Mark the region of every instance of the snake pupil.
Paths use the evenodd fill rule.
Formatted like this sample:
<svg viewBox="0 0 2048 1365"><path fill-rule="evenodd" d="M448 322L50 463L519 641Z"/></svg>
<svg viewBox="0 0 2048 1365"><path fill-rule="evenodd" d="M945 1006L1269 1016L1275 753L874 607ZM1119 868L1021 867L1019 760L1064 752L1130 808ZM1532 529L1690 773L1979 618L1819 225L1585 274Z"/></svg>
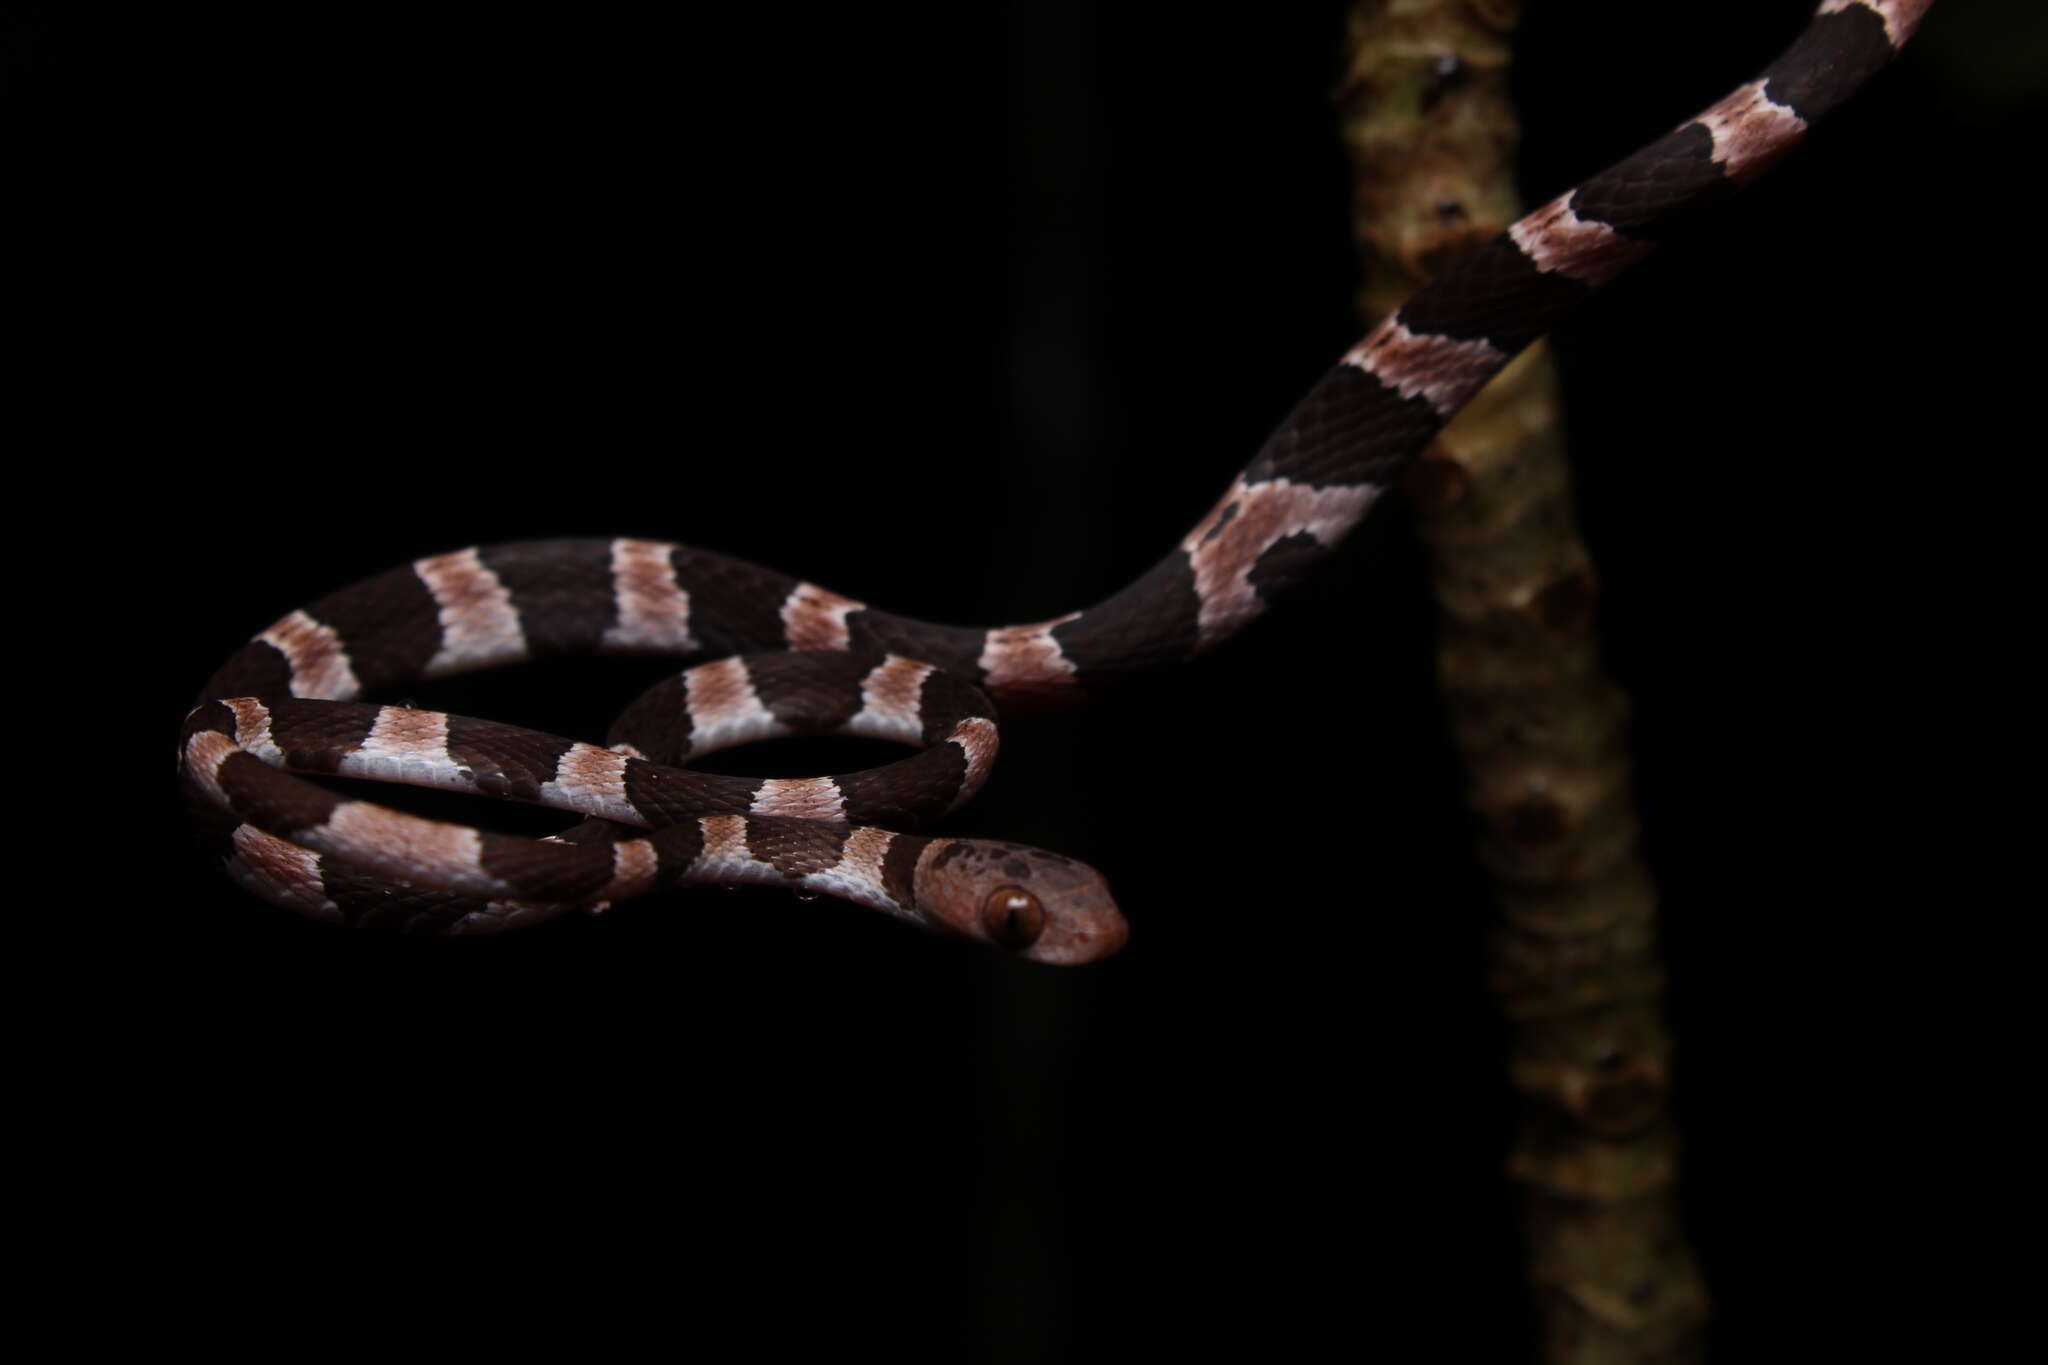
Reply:
<svg viewBox="0 0 2048 1365"><path fill-rule="evenodd" d="M1004 885L992 891L983 906L983 926L990 939L1006 947L1025 948L1037 941L1045 928L1045 913L1037 897L1027 890L1013 885Z"/></svg>

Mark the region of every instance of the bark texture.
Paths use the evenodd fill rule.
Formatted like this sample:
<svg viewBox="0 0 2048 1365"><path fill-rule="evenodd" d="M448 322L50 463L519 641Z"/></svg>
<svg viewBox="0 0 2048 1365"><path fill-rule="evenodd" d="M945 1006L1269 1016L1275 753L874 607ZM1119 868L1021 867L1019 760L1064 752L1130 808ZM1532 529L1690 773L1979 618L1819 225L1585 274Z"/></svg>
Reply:
<svg viewBox="0 0 2048 1365"><path fill-rule="evenodd" d="M1517 1183L1547 1362L1584 1365L1697 1359L1708 1303L1696 1263L1680 1232L1675 1198L1676 1136L1669 1109L1670 1040L1660 1016L1655 889L1639 853L1626 740L1627 697L1602 670L1595 637L1598 577L1574 523L1553 364L1540 344L1513 363L1456 419L1412 470L1408 490L1429 548L1440 623L1439 676L1500 910L1491 947L1490 984L1515 1033L1510 1073L1523 1105L1509 1171ZM1355 168L1357 237L1367 268L1360 309L1369 321L1382 317L1458 251L1494 236L1521 213L1510 168L1518 131L1505 86L1517 0L1356 0L1350 15L1339 109Z"/></svg>

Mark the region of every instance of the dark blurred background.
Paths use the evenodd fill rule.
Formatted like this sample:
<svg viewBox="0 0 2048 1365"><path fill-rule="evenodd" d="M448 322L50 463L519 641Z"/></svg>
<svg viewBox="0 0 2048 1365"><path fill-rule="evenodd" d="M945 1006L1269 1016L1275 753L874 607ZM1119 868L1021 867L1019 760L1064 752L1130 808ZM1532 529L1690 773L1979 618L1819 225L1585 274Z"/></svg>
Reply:
<svg viewBox="0 0 2048 1365"><path fill-rule="evenodd" d="M1356 332L1346 166L1332 109L1343 5L1272 6L1196 21L1123 7L1048 3L966 7L295 5L240 19L17 6L5 32L28 361L15 449L40 773L15 821L20 897L18 1236L76 1354L496 1359L524 1347L582 1359L671 1347L716 1359L826 1348L938 1360L1293 1358L1333 1343L1455 1360L1530 1358L1506 1153L1514 1115L1482 971L1488 904L1432 682L1431 604L1404 513L1391 509L1285 610L1146 696L1010 725L993 785L949 830L1041 843L1103 867L1135 927L1121 958L1063 973L913 934L858 908L755 891L677 895L489 940L422 941L331 931L241 895L185 839L170 776L172 736L192 693L231 648L290 608L407 559L472 543L569 533L677 538L763 562L899 612L978 625L1038 618L1097 600L1161 555ZM2037 677L2026 664L2022 402L2040 378L2038 216L2019 190L2040 152L2048 35L2037 5L1946 0L1896 71L1710 227L1597 298L1558 338L1584 526L1604 577L1606 654L1636 699L1640 796L1665 908L1689 1217L1715 1296L1723 1358L2040 1358L2045 1100L2033 886ZM1767 63L1811 7L1779 0L1742 7L1532 3L1520 49L1526 192L1547 197L1664 131ZM648 672L594 665L422 690L420 700L596 739Z"/></svg>

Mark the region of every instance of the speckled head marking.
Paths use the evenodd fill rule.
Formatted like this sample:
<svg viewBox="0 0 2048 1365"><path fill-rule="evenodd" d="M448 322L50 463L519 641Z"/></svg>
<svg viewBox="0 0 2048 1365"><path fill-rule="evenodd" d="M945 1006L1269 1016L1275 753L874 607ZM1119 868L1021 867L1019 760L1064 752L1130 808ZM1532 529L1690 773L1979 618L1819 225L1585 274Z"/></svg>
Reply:
<svg viewBox="0 0 2048 1365"><path fill-rule="evenodd" d="M932 841L915 875L918 906L957 931L1038 962L1074 966L1115 953L1127 941L1129 929L1101 874L1084 863L1036 848L1001 841L956 839Z"/></svg>

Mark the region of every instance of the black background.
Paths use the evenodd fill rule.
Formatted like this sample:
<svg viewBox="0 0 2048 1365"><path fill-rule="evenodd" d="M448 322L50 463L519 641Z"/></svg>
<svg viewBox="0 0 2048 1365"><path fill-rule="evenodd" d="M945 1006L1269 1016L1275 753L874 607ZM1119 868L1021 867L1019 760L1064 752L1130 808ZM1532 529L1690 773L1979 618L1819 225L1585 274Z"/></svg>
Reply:
<svg viewBox="0 0 2048 1365"><path fill-rule="evenodd" d="M497 1358L520 1347L589 1358L648 1342L722 1358L820 1346L943 1360L1172 1359L1420 1340L1436 1359L1526 1359L1527 1318L1503 1161L1513 1116L1480 966L1487 903L1435 698L1424 566L1398 509L1243 641L1113 707L1010 724L992 789L948 828L1056 847L1105 869L1135 927L1122 957L1082 971L1037 970L837 904L751 891L667 897L491 940L427 942L331 931L240 895L184 840L170 779L171 738L189 695L233 646L289 608L401 561L468 544L563 533L677 538L763 562L906 614L979 624L1042 618L1106 595L1170 546L1354 332L1346 170L1331 110L1342 6L1319 2L1203 20L1065 4L923 10L355 5L66 29L24 9L11 32L30 341L20 526L37 649L25 661L52 798L15 816L30 943L19 1038L21 1237L78 1353ZM1884 82L1712 226L1616 284L1559 335L1583 522L1604 577L1606 652L1636 700L1640 793L1666 914L1689 1210L1731 1360L1912 1353L2018 1360L2043 1345L2040 1016L2029 810L2013 793L2034 728L2022 590L2017 402L2038 375L2036 225L2013 184L2040 146L2044 30L2024 4L1947 4ZM1689 6L1533 5L1521 47L1525 189L1546 197L1667 129L1770 60L1808 8L1777 0L1708 24ZM493 677L419 698L596 739L637 675L599 667Z"/></svg>

